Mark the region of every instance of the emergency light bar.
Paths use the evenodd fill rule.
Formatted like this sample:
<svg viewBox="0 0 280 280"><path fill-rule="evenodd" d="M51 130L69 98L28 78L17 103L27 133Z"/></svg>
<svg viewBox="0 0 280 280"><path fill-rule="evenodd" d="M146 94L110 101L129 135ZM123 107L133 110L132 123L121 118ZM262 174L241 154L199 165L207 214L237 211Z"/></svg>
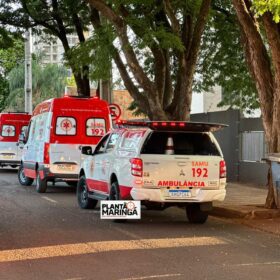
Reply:
<svg viewBox="0 0 280 280"><path fill-rule="evenodd" d="M164 131L182 131L203 132L212 132L217 131L223 128L228 126L229 125L214 123L208 123L194 122L172 121L135 121L117 120L115 124L119 127L148 127L153 130Z"/></svg>

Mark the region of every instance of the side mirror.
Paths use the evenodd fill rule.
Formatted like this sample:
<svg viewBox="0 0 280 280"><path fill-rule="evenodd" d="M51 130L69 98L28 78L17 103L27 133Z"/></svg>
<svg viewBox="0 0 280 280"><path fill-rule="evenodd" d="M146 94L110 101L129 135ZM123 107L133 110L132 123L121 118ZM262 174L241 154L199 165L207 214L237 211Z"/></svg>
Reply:
<svg viewBox="0 0 280 280"><path fill-rule="evenodd" d="M92 155L92 147L90 146L83 146L81 149L81 153L85 155Z"/></svg>
<svg viewBox="0 0 280 280"><path fill-rule="evenodd" d="M23 131L19 136L18 142L20 143L18 144L26 144L27 141L26 136L26 135Z"/></svg>

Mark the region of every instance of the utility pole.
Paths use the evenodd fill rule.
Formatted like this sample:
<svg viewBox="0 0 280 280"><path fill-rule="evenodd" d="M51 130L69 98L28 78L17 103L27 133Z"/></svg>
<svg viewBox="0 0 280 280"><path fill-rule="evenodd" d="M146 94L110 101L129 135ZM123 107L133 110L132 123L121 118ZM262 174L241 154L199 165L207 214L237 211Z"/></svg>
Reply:
<svg viewBox="0 0 280 280"><path fill-rule="evenodd" d="M32 114L33 109L32 108L32 67L31 48L31 28L29 28L25 33L25 112Z"/></svg>

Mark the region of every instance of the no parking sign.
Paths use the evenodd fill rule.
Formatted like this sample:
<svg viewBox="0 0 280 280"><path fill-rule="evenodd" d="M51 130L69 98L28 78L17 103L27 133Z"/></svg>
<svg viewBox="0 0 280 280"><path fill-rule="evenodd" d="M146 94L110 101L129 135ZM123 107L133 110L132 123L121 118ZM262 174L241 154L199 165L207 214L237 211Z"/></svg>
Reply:
<svg viewBox="0 0 280 280"><path fill-rule="evenodd" d="M119 105L115 104L110 104L109 107L110 113L113 121L115 121L119 119L121 115L121 109Z"/></svg>

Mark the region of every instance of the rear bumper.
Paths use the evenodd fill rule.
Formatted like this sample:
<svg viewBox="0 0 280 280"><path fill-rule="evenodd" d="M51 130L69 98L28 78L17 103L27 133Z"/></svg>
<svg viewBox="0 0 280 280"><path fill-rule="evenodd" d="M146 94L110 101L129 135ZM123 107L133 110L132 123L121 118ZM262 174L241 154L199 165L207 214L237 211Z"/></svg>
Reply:
<svg viewBox="0 0 280 280"><path fill-rule="evenodd" d="M0 160L0 166L13 165L18 165L19 167L20 163L20 160Z"/></svg>
<svg viewBox="0 0 280 280"><path fill-rule="evenodd" d="M172 198L172 199L165 197L164 194L161 189L136 188L133 188L130 193L133 199L136 200L142 200L156 202L168 203L171 202L181 203L188 202L196 202L198 203L203 202L222 201L225 199L226 191L223 187L223 189L207 190L209 189L196 189L194 194L192 192L192 196L187 198L182 199L180 198L176 199Z"/></svg>
<svg viewBox="0 0 280 280"><path fill-rule="evenodd" d="M56 173L52 173L50 170L50 168L45 166L46 165L41 165L38 170L40 175L41 180L42 179L45 179L49 181L78 181L78 174L72 174Z"/></svg>

